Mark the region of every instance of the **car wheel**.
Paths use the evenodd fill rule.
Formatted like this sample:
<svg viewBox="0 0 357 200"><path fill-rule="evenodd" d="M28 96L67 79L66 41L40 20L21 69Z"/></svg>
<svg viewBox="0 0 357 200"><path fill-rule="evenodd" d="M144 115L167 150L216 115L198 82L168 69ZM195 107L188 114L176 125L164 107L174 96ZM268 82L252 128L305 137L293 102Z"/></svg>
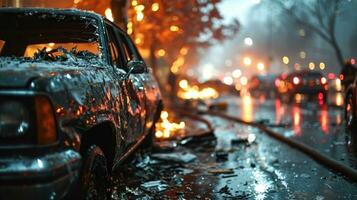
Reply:
<svg viewBox="0 0 357 200"><path fill-rule="evenodd" d="M163 110L163 104L161 100L160 103L158 105L155 115L153 124L149 131L149 132L145 139L142 143L142 147L150 151L154 149L155 148L154 144L156 128L156 124L157 122L160 118L161 111Z"/></svg>
<svg viewBox="0 0 357 200"><path fill-rule="evenodd" d="M145 138L141 145L143 150L150 151L153 149L154 145L155 130L156 130L155 126L155 122L152 127L150 129L148 134Z"/></svg>
<svg viewBox="0 0 357 200"><path fill-rule="evenodd" d="M83 161L81 183L82 199L107 199L108 174L107 165L106 159L101 149L95 145L91 145L86 151L83 156L84 157Z"/></svg>
<svg viewBox="0 0 357 200"><path fill-rule="evenodd" d="M353 102L353 97L351 93L349 93L346 98L345 109L345 118L346 128L350 130L352 130L356 125L356 117L354 113L355 109L355 106Z"/></svg>

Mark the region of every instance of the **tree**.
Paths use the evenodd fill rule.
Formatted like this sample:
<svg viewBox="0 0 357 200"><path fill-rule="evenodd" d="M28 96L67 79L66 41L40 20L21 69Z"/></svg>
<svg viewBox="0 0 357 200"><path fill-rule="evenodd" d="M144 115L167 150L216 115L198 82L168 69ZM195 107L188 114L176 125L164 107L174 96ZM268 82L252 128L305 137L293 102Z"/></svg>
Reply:
<svg viewBox="0 0 357 200"><path fill-rule="evenodd" d="M338 17L343 13L344 9L349 2L345 0L301 0L297 1L293 0L271 0L289 16L296 22L307 28L325 41L334 49L337 60L341 67L344 65L345 59L336 37L336 23L338 23Z"/></svg>
<svg viewBox="0 0 357 200"><path fill-rule="evenodd" d="M217 41L221 41L229 36L234 35L238 30L239 24L236 20L234 26L230 26L223 24L223 19L220 12L217 7L221 0L185 0L177 1L155 0L141 0L143 1L132 0L129 6L129 12L128 32L132 37L137 45L142 49L147 50L150 64L154 70L154 74L158 75L158 58L165 61L170 67L171 73L178 73L186 62L185 59L189 53L194 54L197 48L206 47Z"/></svg>
<svg viewBox="0 0 357 200"><path fill-rule="evenodd" d="M123 29L126 30L127 27L126 27L128 20L127 11L128 13L128 0L110 0L110 3L114 20L115 23Z"/></svg>

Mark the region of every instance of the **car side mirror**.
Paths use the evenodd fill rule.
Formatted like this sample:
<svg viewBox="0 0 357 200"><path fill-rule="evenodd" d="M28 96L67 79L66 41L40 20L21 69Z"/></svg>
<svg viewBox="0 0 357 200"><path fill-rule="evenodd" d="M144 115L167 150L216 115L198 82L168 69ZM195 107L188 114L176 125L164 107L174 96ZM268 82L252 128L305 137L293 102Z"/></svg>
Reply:
<svg viewBox="0 0 357 200"><path fill-rule="evenodd" d="M132 60L127 63L128 71L129 69L128 74L134 73L132 74L141 73L147 72L146 71L147 68L144 62L142 61L136 60Z"/></svg>

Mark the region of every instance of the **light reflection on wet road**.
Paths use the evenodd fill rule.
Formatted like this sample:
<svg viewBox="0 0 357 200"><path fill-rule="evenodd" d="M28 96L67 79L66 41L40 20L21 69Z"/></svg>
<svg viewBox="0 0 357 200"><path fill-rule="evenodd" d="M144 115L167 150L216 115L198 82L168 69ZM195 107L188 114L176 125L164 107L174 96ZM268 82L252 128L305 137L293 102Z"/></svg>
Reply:
<svg viewBox="0 0 357 200"><path fill-rule="evenodd" d="M319 105L314 102L306 102L299 104L287 104L282 102L278 99L266 99L262 102L261 98L257 99L251 98L251 102L247 104L246 101L236 97L224 97L223 100L229 102L230 107L228 110L229 115L240 117L244 119L251 119L248 121L258 121L263 120L275 126L281 125L282 127L276 128L272 128L285 136L293 138L318 150L323 153L332 157L337 160L341 161L357 169L356 152L356 147L348 143L354 142L355 138L351 135L346 133L343 122L343 109L340 107L325 105ZM243 110L250 110L249 115Z"/></svg>
<svg viewBox="0 0 357 200"><path fill-rule="evenodd" d="M120 190L113 193L120 194L115 199L135 198L154 199L357 199L357 185L330 171L300 152L267 136L255 128L240 124L235 124L216 117L204 116L214 125L217 141L210 141L196 142L190 145L176 147L173 152L186 152L196 154L197 158L194 162L174 164L170 162L151 160L150 164L142 165L137 163L133 166L127 166L123 172L124 176L114 179L115 190ZM262 120L269 125L285 124L284 127L271 126L278 132L318 149L321 152L354 167L354 154L350 153L346 145L344 129L342 125L342 110L338 108L322 106L312 104L292 105L287 105L277 100L255 99L249 97L239 98L230 96L218 99L229 103L227 112L231 115L250 121ZM161 192L153 191L141 188L140 184L161 179L168 185L167 189ZM253 135L257 138L252 143L242 142L242 140ZM217 152L223 152L223 157L217 156ZM218 170L223 173L211 173Z"/></svg>

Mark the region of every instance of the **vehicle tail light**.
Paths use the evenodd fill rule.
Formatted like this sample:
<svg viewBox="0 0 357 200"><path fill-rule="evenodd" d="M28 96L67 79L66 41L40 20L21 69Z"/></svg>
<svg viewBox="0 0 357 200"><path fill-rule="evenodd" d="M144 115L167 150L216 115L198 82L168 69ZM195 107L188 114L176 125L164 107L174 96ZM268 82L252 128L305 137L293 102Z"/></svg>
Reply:
<svg viewBox="0 0 357 200"><path fill-rule="evenodd" d="M55 143L57 139L56 128L55 120L53 111L52 106L48 98L44 96L37 96L35 99L36 114L37 124L37 140L38 144L43 145Z"/></svg>
<svg viewBox="0 0 357 200"><path fill-rule="evenodd" d="M321 93L318 93L318 98L319 100L323 100L324 98L324 97L323 93L319 92Z"/></svg>
<svg viewBox="0 0 357 200"><path fill-rule="evenodd" d="M300 79L298 77L294 77L293 79L293 83L296 85L298 85L300 83Z"/></svg>
<svg viewBox="0 0 357 200"><path fill-rule="evenodd" d="M345 75L341 74L340 73L339 78L341 81L344 80L344 76Z"/></svg>

